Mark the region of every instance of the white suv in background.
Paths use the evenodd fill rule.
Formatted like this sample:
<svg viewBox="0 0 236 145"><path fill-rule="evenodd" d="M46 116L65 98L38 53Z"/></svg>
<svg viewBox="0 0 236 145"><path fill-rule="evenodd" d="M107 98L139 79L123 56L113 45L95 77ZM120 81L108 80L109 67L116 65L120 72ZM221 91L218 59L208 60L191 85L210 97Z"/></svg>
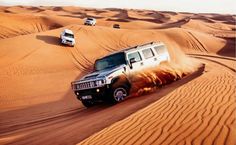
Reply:
<svg viewBox="0 0 236 145"><path fill-rule="evenodd" d="M96 19L94 18L88 17L90 18L86 18L84 24L85 25L95 26L96 24Z"/></svg>
<svg viewBox="0 0 236 145"><path fill-rule="evenodd" d="M75 44L74 34L71 30L67 29L65 29L65 30L61 32L60 39L61 39L61 43L64 44L71 46L74 46Z"/></svg>

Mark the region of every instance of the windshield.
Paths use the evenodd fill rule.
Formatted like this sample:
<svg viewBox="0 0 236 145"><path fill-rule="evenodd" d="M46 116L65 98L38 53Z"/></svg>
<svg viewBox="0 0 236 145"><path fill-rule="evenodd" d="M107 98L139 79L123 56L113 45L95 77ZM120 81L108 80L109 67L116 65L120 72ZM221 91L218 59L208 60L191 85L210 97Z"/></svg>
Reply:
<svg viewBox="0 0 236 145"><path fill-rule="evenodd" d="M93 21L95 19L91 18L87 18L87 20L89 20Z"/></svg>
<svg viewBox="0 0 236 145"><path fill-rule="evenodd" d="M125 56L124 52L119 52L121 53L117 53L106 57L102 59L97 60L95 63L95 70L98 71L106 69L113 67L118 66L122 64L126 64Z"/></svg>
<svg viewBox="0 0 236 145"><path fill-rule="evenodd" d="M74 38L74 35L69 33L65 33L64 35L65 37Z"/></svg>

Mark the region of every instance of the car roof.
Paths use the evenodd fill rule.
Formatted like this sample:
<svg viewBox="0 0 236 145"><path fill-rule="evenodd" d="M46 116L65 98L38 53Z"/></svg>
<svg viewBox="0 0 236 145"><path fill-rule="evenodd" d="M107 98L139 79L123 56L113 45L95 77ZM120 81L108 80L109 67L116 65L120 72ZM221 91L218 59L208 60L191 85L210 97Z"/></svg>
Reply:
<svg viewBox="0 0 236 145"><path fill-rule="evenodd" d="M95 20L95 18L89 17L85 19L91 19Z"/></svg>
<svg viewBox="0 0 236 145"><path fill-rule="evenodd" d="M72 30L66 29L65 28L64 32L69 34L73 34Z"/></svg>
<svg viewBox="0 0 236 145"><path fill-rule="evenodd" d="M159 42L151 42L139 45L132 47L127 48L119 51L113 52L115 53L110 54L98 59L99 60L112 55L120 53L126 53L136 51L147 48L150 48L150 46L157 46L166 45L162 42L158 41Z"/></svg>
<svg viewBox="0 0 236 145"><path fill-rule="evenodd" d="M151 42L147 43L139 45L132 47L130 47L126 49L122 50L123 51L126 53L133 51L137 51L142 49L149 48L151 46L157 46L164 45L164 43L160 42Z"/></svg>

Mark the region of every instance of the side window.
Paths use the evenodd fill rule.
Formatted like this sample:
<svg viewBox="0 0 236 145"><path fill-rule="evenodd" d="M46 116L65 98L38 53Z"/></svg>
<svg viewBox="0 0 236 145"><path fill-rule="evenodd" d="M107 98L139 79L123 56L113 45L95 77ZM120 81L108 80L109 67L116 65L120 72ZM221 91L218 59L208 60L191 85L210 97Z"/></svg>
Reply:
<svg viewBox="0 0 236 145"><path fill-rule="evenodd" d="M166 52L166 50L165 46L158 46L154 47L154 48L157 53L158 54L162 54Z"/></svg>
<svg viewBox="0 0 236 145"><path fill-rule="evenodd" d="M128 54L128 60L133 59L131 58L135 58L136 63L137 62L142 60L141 59L139 52L136 52Z"/></svg>
<svg viewBox="0 0 236 145"><path fill-rule="evenodd" d="M154 56L154 54L150 48L148 49L142 50L142 52L144 56L145 59L150 58Z"/></svg>

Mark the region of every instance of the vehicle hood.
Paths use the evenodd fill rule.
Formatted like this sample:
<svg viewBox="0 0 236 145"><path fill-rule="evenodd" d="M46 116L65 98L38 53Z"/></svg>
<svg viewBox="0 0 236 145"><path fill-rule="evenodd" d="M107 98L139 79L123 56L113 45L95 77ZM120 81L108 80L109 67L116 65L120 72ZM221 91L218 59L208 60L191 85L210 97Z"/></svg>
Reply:
<svg viewBox="0 0 236 145"><path fill-rule="evenodd" d="M84 76L80 81L88 80L91 79L95 79L104 78L113 73L119 70L124 69L125 65L121 65L114 67L99 71L96 71Z"/></svg>
<svg viewBox="0 0 236 145"><path fill-rule="evenodd" d="M93 20L86 20L86 22L90 22L91 23L95 21Z"/></svg>

